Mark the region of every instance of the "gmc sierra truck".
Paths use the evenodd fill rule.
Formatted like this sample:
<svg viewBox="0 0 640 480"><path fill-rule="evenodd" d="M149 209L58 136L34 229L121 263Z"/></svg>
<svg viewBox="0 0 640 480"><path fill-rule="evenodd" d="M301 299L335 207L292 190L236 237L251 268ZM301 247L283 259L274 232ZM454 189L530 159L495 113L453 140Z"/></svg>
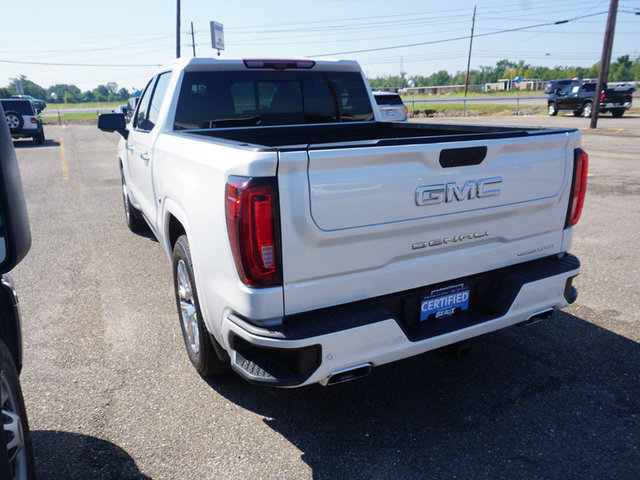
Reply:
<svg viewBox="0 0 640 480"><path fill-rule="evenodd" d="M573 227L580 217L585 191L588 160L577 130L383 122L360 66L352 61L225 59L181 59L160 69L148 83L129 122L118 112L99 116L98 128L123 135L117 151L127 225L135 232L150 227L172 262L176 303L187 353L200 375L213 376L231 368L253 383L292 387L315 383L332 384L364 376L373 367L455 343L519 323L538 320L576 300L577 292L571 281L579 272L579 260L569 252Z"/></svg>

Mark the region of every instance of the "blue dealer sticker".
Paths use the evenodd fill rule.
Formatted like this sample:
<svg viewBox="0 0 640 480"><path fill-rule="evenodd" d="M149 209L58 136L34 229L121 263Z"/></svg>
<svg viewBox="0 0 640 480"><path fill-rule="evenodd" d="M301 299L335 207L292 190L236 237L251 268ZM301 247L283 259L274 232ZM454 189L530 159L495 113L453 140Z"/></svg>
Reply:
<svg viewBox="0 0 640 480"><path fill-rule="evenodd" d="M431 320L450 316L458 312L467 310L469 305L470 291L468 285L462 284L448 286L432 291L431 294L424 297L421 306L420 321Z"/></svg>

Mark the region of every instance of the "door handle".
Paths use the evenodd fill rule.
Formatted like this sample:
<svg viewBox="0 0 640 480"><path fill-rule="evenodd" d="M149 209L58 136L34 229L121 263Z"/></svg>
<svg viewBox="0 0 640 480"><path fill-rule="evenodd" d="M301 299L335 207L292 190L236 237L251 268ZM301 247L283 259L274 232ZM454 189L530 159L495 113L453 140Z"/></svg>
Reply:
<svg viewBox="0 0 640 480"><path fill-rule="evenodd" d="M150 159L150 154L149 156L148 152L143 152L145 153L140 154L140 157L144 160L145 164L149 164L148 163Z"/></svg>
<svg viewBox="0 0 640 480"><path fill-rule="evenodd" d="M131 152L135 151L134 150L134 149L133 145L131 145L127 143L125 145L127 150Z"/></svg>

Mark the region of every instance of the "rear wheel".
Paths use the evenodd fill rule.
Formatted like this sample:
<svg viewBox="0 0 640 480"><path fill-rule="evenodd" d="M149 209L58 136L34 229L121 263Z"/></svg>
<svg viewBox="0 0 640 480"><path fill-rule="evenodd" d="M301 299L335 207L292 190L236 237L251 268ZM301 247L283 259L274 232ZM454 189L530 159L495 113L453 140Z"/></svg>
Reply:
<svg viewBox="0 0 640 480"><path fill-rule="evenodd" d="M199 304L198 295L195 282L189 245L186 235L181 235L176 242L173 251L174 289L183 337L189 358L198 373L203 376L214 376L227 372L230 368L228 358L221 359L215 351L223 352L222 346L214 345L215 339L211 337L204 323Z"/></svg>
<svg viewBox="0 0 640 480"><path fill-rule="evenodd" d="M582 114L582 110L580 109L575 109L573 113L575 115L573 116L580 117Z"/></svg>
<svg viewBox="0 0 640 480"><path fill-rule="evenodd" d="M7 124L11 133L19 131L23 127L24 123L23 119L21 115L14 111L6 111L5 114Z"/></svg>
<svg viewBox="0 0 640 480"><path fill-rule="evenodd" d="M550 102L548 105L548 114L551 116L556 116L558 112L556 103L554 102Z"/></svg>
<svg viewBox="0 0 640 480"><path fill-rule="evenodd" d="M1 454L8 463L10 472L8 478L29 480L35 478L35 467L26 411L17 371L9 351L5 344L0 341L0 389L2 417L3 438L0 438L0 447L4 449Z"/></svg>
<svg viewBox="0 0 640 480"><path fill-rule="evenodd" d="M121 169L121 173L122 195L126 221L127 225L132 232L137 233L144 232L147 228L146 223L140 211L131 205L129 197L128 190L123 170Z"/></svg>
<svg viewBox="0 0 640 480"><path fill-rule="evenodd" d="M586 118L590 118L592 114L592 103L590 102L588 102L584 104L583 109L583 116Z"/></svg>
<svg viewBox="0 0 640 480"><path fill-rule="evenodd" d="M40 145L44 144L45 139L44 130L42 125L41 124L36 134L33 138L35 144Z"/></svg>
<svg viewBox="0 0 640 480"><path fill-rule="evenodd" d="M618 118L622 117L624 113L624 109L615 109L611 111L613 117Z"/></svg>

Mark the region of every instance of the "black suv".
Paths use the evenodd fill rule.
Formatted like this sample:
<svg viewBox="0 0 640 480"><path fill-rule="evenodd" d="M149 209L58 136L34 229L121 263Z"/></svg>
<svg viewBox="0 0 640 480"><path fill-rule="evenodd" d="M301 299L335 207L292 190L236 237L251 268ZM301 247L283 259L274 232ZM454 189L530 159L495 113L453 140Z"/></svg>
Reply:
<svg viewBox="0 0 640 480"><path fill-rule="evenodd" d="M29 100L33 103L37 113L39 113L46 108L46 103L44 100L36 98L30 95L25 95L15 94L17 95L13 95L9 98L14 99L25 99Z"/></svg>
<svg viewBox="0 0 640 480"><path fill-rule="evenodd" d="M18 300L12 280L6 273L21 261L30 249L31 243L30 229L23 190L13 145L7 126L0 122L0 399L1 417L0 426L0 479L34 479L36 474L27 416L19 379L22 363L22 344L21 321ZM0 116L5 114L0 105Z"/></svg>
<svg viewBox="0 0 640 480"><path fill-rule="evenodd" d="M572 83L574 81L567 79L562 79L558 80L551 80L547 82L544 88L544 92L545 94L549 94L555 92L555 91L564 87L567 85Z"/></svg>
<svg viewBox="0 0 640 480"><path fill-rule="evenodd" d="M0 102L4 111L5 118L11 134L11 138L20 138L31 137L37 145L44 144L45 138L42 120L37 115L36 110L32 102L26 99L1 99Z"/></svg>

